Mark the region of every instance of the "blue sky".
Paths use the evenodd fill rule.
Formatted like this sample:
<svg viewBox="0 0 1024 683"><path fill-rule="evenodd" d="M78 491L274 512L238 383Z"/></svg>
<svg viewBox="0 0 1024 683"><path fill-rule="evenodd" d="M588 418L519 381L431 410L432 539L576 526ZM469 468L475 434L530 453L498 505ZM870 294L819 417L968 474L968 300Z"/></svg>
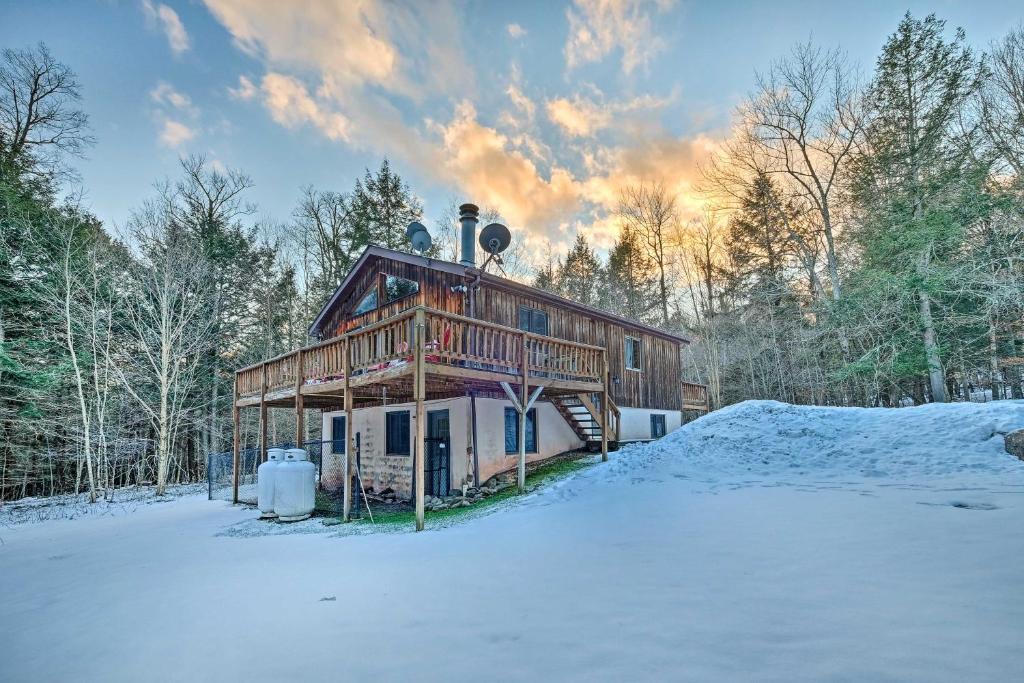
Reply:
<svg viewBox="0 0 1024 683"><path fill-rule="evenodd" d="M1018 2L849 3L580 0L573 2L430 2L219 0L72 2L3 2L0 12L0 45L13 48L41 41L78 73L97 143L77 165L90 207L108 224L121 225L133 207L152 194L154 181L174 175L180 154L203 153L214 163L248 172L256 184L251 196L266 219L286 222L303 186L347 191L357 176L387 156L424 202L427 223L439 217L451 199L496 207L528 243L566 243L581 229L605 246L615 232L612 214L619 186L643 179L664 181L679 193L683 206L694 211L700 202L693 189L699 162L727 132L733 107L750 90L755 72L808 37L825 47L840 46L869 74L880 47L908 8L917 16L933 12L966 30L970 42L980 49L1024 18Z"/></svg>

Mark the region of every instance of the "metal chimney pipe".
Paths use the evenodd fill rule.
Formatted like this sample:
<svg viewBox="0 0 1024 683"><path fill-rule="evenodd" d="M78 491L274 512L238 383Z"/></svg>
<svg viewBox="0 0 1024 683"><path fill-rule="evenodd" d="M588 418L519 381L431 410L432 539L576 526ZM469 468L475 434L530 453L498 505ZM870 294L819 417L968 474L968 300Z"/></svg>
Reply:
<svg viewBox="0 0 1024 683"><path fill-rule="evenodd" d="M470 203L466 203L459 207L460 214L461 234L461 264L470 267L475 266L476 230L476 224L478 223L479 207Z"/></svg>

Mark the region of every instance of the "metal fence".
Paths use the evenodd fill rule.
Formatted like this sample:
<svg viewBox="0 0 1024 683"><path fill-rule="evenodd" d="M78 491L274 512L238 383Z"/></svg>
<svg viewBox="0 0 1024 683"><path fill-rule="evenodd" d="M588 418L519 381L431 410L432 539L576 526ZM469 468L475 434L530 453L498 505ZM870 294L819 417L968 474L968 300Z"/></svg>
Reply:
<svg viewBox="0 0 1024 683"><path fill-rule="evenodd" d="M310 460L316 467L316 495L315 510L325 514L341 514L343 507L341 488L337 483L343 481L343 456L333 457L332 441L306 441L300 446L306 450ZM208 496L210 500L233 500L233 451L207 454L207 476ZM259 447L247 447L240 450L238 501L242 503L255 505L257 501L257 470L262 461ZM296 447L295 442L281 442L267 447L286 449Z"/></svg>

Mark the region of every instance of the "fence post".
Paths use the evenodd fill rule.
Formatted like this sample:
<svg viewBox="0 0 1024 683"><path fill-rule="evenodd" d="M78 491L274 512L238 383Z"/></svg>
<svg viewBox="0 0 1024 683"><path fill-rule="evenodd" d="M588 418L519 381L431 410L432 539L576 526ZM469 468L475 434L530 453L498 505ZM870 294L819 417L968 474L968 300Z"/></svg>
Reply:
<svg viewBox="0 0 1024 683"><path fill-rule="evenodd" d="M519 443L518 456L517 478L518 492L521 494L525 493L526 487L525 481L526 475L526 429L528 392L529 358L527 350L528 338L527 332L523 332L521 336L522 353L521 364L521 374L522 372L519 401L520 402L519 411L518 438ZM534 428L536 433L537 424Z"/></svg>
<svg viewBox="0 0 1024 683"><path fill-rule="evenodd" d="M238 504L239 500L239 481L241 465L240 442L240 408L238 405L239 394L238 375L236 372L235 378L233 396L233 451L232 500L233 504Z"/></svg>
<svg viewBox="0 0 1024 683"><path fill-rule="evenodd" d="M424 311L422 306L415 311L415 346L414 393L416 416L416 429L414 461L416 531L424 530L425 500L425 484L424 480L425 472L425 410L424 406L425 394L425 367L424 357L425 335L425 316Z"/></svg>
<svg viewBox="0 0 1024 683"><path fill-rule="evenodd" d="M343 356L342 363L344 378L344 407L346 415L346 426L345 447L343 471L343 505L342 518L344 522L348 522L350 517L352 494L352 483L351 479L352 469L350 465L353 446L353 398L350 387L351 363L351 337L346 337L343 344Z"/></svg>

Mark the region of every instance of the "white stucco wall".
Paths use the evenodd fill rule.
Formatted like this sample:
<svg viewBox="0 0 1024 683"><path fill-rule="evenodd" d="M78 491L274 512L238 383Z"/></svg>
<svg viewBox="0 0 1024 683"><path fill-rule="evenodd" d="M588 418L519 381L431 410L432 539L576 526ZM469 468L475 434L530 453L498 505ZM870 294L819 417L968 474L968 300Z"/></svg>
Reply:
<svg viewBox="0 0 1024 683"><path fill-rule="evenodd" d="M504 429L504 409L512 405L509 400L489 399L477 399L477 428L480 445L480 460L479 465L481 481L485 481L493 475L516 467L518 462L518 454L505 454ZM532 462L582 447L583 443L551 403L539 402L534 405L537 411L538 435L537 441L538 453L527 453L527 462Z"/></svg>
<svg viewBox="0 0 1024 683"><path fill-rule="evenodd" d="M647 440L651 440L651 430L650 415L655 414L665 414L666 433L670 433L681 426L682 415L681 411L667 410L660 410L636 408L620 408L621 414L619 432L619 442Z"/></svg>
<svg viewBox="0 0 1024 683"><path fill-rule="evenodd" d="M361 447L360 459L364 486L371 487L378 491L391 487L402 497L412 497L413 456L390 456L385 454L385 412L395 410L410 410L410 442L414 443L415 427L415 403L407 403L353 410L353 429L360 433ZM479 397L476 401L479 448L479 472L481 484L496 473L515 468L518 455L504 453L504 409L511 406L511 401ZM450 486L457 489L464 483L473 484L472 423L469 397L425 402L426 412L448 409L450 425ZM527 453L527 461L532 462L582 447L583 443L550 402L535 403L538 425L538 453ZM323 477L325 487L341 487L342 458L329 453L329 446L324 455ZM335 438L331 431L333 417L344 415L344 411L324 412L322 417L324 440L329 441Z"/></svg>

